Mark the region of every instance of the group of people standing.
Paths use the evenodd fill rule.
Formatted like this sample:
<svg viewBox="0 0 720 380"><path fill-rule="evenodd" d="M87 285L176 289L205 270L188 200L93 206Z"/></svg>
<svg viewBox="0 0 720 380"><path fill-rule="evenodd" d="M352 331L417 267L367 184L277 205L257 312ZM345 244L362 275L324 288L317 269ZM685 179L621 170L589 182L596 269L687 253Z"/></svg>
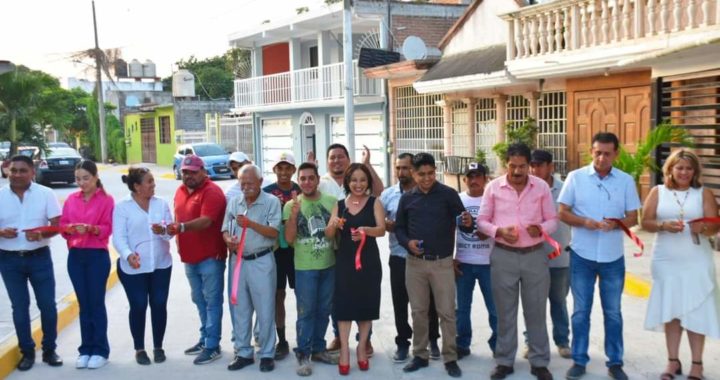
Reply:
<svg viewBox="0 0 720 380"><path fill-rule="evenodd" d="M0 271L13 304L13 317L23 358L17 368L27 370L34 364L34 347L29 326L27 280L34 287L43 325L43 361L55 366L63 363L55 352L56 318L52 265L46 240L58 233L68 240L68 270L80 304L81 340L76 368L102 368L109 355L104 295L111 260L107 248L110 237L119 255L118 274L130 304L129 320L137 364L151 364L144 343L146 311L150 305L153 336L153 362L165 361L163 346L172 261L169 242L174 236L200 321L199 340L184 352L195 356L195 365L219 360L225 286L231 315L234 354L227 370L239 370L260 361L259 371L270 372L290 351L285 332L285 299L288 286L295 291L298 376L311 376L314 362L337 365L340 375L350 374L350 332L354 321L358 326L356 362L362 372L370 369L372 321L379 319L382 269L377 238L389 232L389 271L396 330L394 362L407 362L403 370L411 373L429 365L429 359L442 359L448 376L461 377L458 360L469 356L472 339L471 305L476 282L483 296L490 330L487 344L496 364L489 378L499 380L512 374L518 348L518 308L521 301L525 322L525 356L538 380L552 380L546 307L550 305L553 341L560 356L574 361L564 377L575 380L585 375L588 356L590 320L595 287L598 282L603 313L608 374L612 379L628 379L623 369L623 323L621 301L625 272L623 233L638 222L640 200L633 178L612 166L620 147L616 135L601 132L592 139L592 163L570 173L564 182L554 174L552 153L511 143L505 157L507 173L491 180L486 167L472 162L463 173L466 190L460 194L436 180L436 164L431 154L399 154L393 164L398 183L385 189L370 162L370 150L365 148L361 163L351 163L346 147L336 143L327 148L327 174L321 176L313 159L297 165L292 153L280 153L273 164L275 183L263 183L262 171L242 153L233 153L229 165L239 180L224 192L207 177L201 157L187 155L181 163L182 183L175 195L173 213L168 203L154 195L155 181L148 168L131 167L123 179L131 193L117 204L104 192L94 162L82 161L75 171L80 190L68 197L61 211L53 192L32 182L33 163L19 156L12 158L10 185L1 189L0 234ZM680 149L667 159L663 168L665 183L652 189L644 204L641 227L656 234L652 266L654 281L645 328L665 331L669 361L660 379L671 380L683 370L677 353L683 329L687 331L693 358L688 379L701 380L704 336L720 337L720 299L708 237L718 233L718 224L709 219L719 215L713 193L700 185L701 169L697 155ZM574 311L569 319L566 297L572 290ZM335 339L326 346L327 326L332 325Z"/></svg>

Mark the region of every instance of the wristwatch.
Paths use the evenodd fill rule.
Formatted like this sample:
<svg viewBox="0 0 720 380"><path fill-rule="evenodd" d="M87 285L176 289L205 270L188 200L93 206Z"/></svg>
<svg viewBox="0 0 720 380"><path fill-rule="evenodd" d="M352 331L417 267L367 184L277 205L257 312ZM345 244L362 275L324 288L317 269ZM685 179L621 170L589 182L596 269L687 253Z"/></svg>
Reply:
<svg viewBox="0 0 720 380"><path fill-rule="evenodd" d="M184 223L180 223L180 232L183 233L185 232L185 225Z"/></svg>

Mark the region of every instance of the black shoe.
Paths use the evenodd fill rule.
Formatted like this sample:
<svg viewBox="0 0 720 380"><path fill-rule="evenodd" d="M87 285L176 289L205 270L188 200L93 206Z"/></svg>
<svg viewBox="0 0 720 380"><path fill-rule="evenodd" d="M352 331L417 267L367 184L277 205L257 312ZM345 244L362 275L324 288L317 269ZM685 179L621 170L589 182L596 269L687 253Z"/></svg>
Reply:
<svg viewBox="0 0 720 380"><path fill-rule="evenodd" d="M278 343L275 350L274 359L277 360L281 360L285 358L289 353L289 345L287 341L283 341Z"/></svg>
<svg viewBox="0 0 720 380"><path fill-rule="evenodd" d="M273 371L275 367L274 360L271 358L261 358L260 363L260 371L263 372L268 372Z"/></svg>
<svg viewBox="0 0 720 380"><path fill-rule="evenodd" d="M514 368L510 366L498 365L497 365L493 371L491 373L490 378L493 380L500 380L505 378L509 375L513 373L514 373Z"/></svg>
<svg viewBox="0 0 720 380"><path fill-rule="evenodd" d="M30 355L24 354L21 359L16 368L20 371L26 371L32 368L35 362L35 357Z"/></svg>
<svg viewBox="0 0 720 380"><path fill-rule="evenodd" d="M222 355L219 345L216 349L210 349L206 348L194 359L193 364L200 365L207 364L219 359L220 359Z"/></svg>
<svg viewBox="0 0 720 380"><path fill-rule="evenodd" d="M545 367L531 367L531 374L535 376L538 380L553 380L553 377L549 370Z"/></svg>
<svg viewBox="0 0 720 380"><path fill-rule="evenodd" d="M434 360L438 360L441 358L441 354L440 349L438 345L437 340L431 340L430 343L430 356L429 354L430 359Z"/></svg>
<svg viewBox="0 0 720 380"><path fill-rule="evenodd" d="M404 346L398 346L396 351L393 356L393 362L398 363L402 363L407 361L409 357L409 346L402 345Z"/></svg>
<svg viewBox="0 0 720 380"><path fill-rule="evenodd" d="M457 350L457 354L458 360L462 359L465 357L469 356L471 352L469 348L459 347L457 347L456 352Z"/></svg>
<svg viewBox="0 0 720 380"><path fill-rule="evenodd" d="M628 378L627 374L623 370L621 365L613 365L608 368L608 377L609 375L612 379L619 380L628 380Z"/></svg>
<svg viewBox="0 0 720 380"><path fill-rule="evenodd" d="M150 365L151 361L145 350L140 350L142 351L137 351L135 355L136 362L141 365Z"/></svg>
<svg viewBox="0 0 720 380"><path fill-rule="evenodd" d="M161 363L165 361L166 360L166 356L164 350L161 348L156 348L153 350L154 362L157 363Z"/></svg>
<svg viewBox="0 0 720 380"><path fill-rule="evenodd" d="M247 366L254 364L254 359L252 358L246 358L238 356L235 356L232 362L228 365L227 369L231 371L239 370Z"/></svg>
<svg viewBox="0 0 720 380"><path fill-rule="evenodd" d="M457 361L451 361L446 363L445 364L445 368L449 376L457 378L462 376L462 372L457 363Z"/></svg>
<svg viewBox="0 0 720 380"><path fill-rule="evenodd" d="M567 371L566 375L566 379L569 380L577 380L584 376L586 372L586 370L585 366L577 365L579 364L575 364Z"/></svg>
<svg viewBox="0 0 720 380"><path fill-rule="evenodd" d="M415 356L410 363L406 365L403 369L404 372L413 372L418 370L421 368L428 367L429 363L428 359L423 359L419 357Z"/></svg>
<svg viewBox="0 0 720 380"><path fill-rule="evenodd" d="M53 367L63 366L63 361L57 354L54 350L50 350L52 351L47 351L43 352L42 359L42 361Z"/></svg>
<svg viewBox="0 0 720 380"><path fill-rule="evenodd" d="M200 342L196 344L185 350L184 353L187 355L198 355L202 352L204 348L204 342Z"/></svg>

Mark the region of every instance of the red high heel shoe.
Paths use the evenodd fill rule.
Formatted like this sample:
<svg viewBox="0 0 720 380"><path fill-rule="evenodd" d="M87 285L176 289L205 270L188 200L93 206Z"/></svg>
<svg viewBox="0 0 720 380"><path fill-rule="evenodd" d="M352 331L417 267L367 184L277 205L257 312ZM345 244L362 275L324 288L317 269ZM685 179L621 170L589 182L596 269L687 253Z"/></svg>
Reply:
<svg viewBox="0 0 720 380"><path fill-rule="evenodd" d="M365 371L369 370L369 360L362 361L358 360L358 366L361 371Z"/></svg>
<svg viewBox="0 0 720 380"><path fill-rule="evenodd" d="M349 364L347 365L338 364L338 368L339 374L345 376L349 374L350 370L350 366Z"/></svg>

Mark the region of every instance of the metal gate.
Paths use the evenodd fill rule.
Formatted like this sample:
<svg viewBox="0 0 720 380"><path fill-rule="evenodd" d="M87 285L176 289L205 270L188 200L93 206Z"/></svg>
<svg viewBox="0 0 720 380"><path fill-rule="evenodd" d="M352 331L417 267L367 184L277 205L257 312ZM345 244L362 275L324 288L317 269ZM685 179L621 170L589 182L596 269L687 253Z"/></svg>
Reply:
<svg viewBox="0 0 720 380"><path fill-rule="evenodd" d="M653 126L666 119L670 120L672 124L687 129L694 141L694 150L700 157L703 167L702 181L704 186L714 191L717 200L720 200L720 74L716 71L712 73L698 73L694 75L685 75L681 77L670 77L658 78L653 85ZM656 165L661 166L669 155L672 147L668 145L660 147L656 153ZM657 173L656 178L657 183L662 183L662 173Z"/></svg>
<svg viewBox="0 0 720 380"><path fill-rule="evenodd" d="M261 144L262 148L262 161L263 177L273 181L274 182L276 177L272 170L272 166L276 157L282 152L293 152L293 137L292 133L293 129L290 119L262 119L262 126Z"/></svg>
<svg viewBox="0 0 720 380"><path fill-rule="evenodd" d="M156 163L157 159L156 148L156 135L154 117L148 118L141 118L140 122L141 130L142 162L149 163Z"/></svg>
<svg viewBox="0 0 720 380"><path fill-rule="evenodd" d="M386 156L386 139L383 130L383 121L381 115L355 115L355 161L360 162L362 158L363 145L367 146L371 152L371 164L381 179L387 182L387 178L385 178ZM345 118L341 116L331 116L332 140L333 143L340 143L346 146L346 133Z"/></svg>

